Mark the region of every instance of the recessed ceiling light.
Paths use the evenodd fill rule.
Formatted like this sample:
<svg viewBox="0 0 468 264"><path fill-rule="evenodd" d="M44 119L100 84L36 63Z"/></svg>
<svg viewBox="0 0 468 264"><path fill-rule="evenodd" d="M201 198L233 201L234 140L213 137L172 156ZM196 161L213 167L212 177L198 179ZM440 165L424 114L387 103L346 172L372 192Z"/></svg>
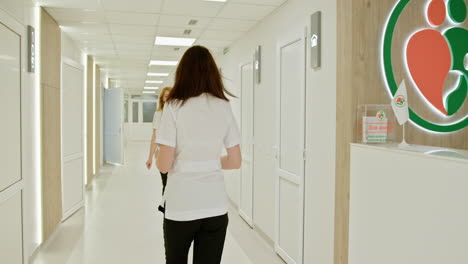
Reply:
<svg viewBox="0 0 468 264"><path fill-rule="evenodd" d="M149 90L157 90L160 88L158 87L144 87L144 89Z"/></svg>
<svg viewBox="0 0 468 264"><path fill-rule="evenodd" d="M151 60L150 63L150 65L168 66L173 66L177 65L178 61L163 61L155 60Z"/></svg>
<svg viewBox="0 0 468 264"><path fill-rule="evenodd" d="M163 81L149 80L147 80L146 83L152 83L159 84L163 83Z"/></svg>
<svg viewBox="0 0 468 264"><path fill-rule="evenodd" d="M175 46L192 46L196 39L192 38L181 38L167 37L163 37L157 36L155 41L155 45Z"/></svg>
<svg viewBox="0 0 468 264"><path fill-rule="evenodd" d="M150 73L146 74L149 76L153 76L164 77L169 76L169 73Z"/></svg>
<svg viewBox="0 0 468 264"><path fill-rule="evenodd" d="M146 94L155 94L155 91L144 91L141 93Z"/></svg>

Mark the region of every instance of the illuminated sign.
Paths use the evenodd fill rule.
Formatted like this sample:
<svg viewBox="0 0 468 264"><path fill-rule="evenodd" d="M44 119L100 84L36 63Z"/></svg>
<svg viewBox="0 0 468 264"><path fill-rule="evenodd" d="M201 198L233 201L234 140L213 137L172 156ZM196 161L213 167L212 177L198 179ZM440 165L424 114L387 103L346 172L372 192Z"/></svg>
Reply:
<svg viewBox="0 0 468 264"><path fill-rule="evenodd" d="M439 115L449 117L459 112L466 101L468 93L468 71L464 61L468 53L468 30L460 26L467 18L467 6L464 0L429 0L426 9L426 15L428 23L427 28L422 29L409 36L404 56L409 75L422 96L430 107L434 108ZM399 0L392 11L385 27L382 47L383 71L389 91L393 97L398 89L393 70L392 55L392 47L393 35L399 19L405 9L412 0ZM410 108L409 112L410 120L417 125L430 131L446 133L460 130L468 127L468 113L457 121L449 123L436 123L426 120ZM449 73L455 73L458 79L455 87L449 90L444 87ZM451 22L451 27L442 33L437 29L447 21Z"/></svg>

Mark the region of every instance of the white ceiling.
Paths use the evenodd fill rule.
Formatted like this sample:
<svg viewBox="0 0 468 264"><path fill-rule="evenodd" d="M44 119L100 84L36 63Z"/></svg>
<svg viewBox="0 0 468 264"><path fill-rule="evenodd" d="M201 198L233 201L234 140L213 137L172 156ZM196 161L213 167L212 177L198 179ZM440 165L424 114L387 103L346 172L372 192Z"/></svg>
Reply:
<svg viewBox="0 0 468 264"><path fill-rule="evenodd" d="M198 39L195 44L203 45L209 48L215 55L222 53L223 49L227 47L242 36L261 20L287 0L228 0L224 3L199 0L35 0L41 5L54 17L61 26L63 31L76 41L85 52L94 56L95 60L115 83L132 92L141 92L147 80L164 80L161 86L172 85L175 67L165 67L149 66L149 60L179 60L187 48L181 47L155 46L154 41L156 36L178 37L189 37ZM170 77L147 77L147 72L165 72L170 73ZM198 20L197 24L189 25L189 20ZM183 35L186 29L192 30L190 35Z"/></svg>

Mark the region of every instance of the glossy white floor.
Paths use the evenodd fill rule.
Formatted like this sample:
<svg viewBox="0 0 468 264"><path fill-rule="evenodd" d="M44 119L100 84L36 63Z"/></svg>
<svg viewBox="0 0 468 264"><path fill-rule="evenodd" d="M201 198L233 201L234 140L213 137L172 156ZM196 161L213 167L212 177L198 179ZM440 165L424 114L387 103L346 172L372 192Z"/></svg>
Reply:
<svg viewBox="0 0 468 264"><path fill-rule="evenodd" d="M161 182L156 170L147 171L144 165L145 158L147 154L147 144L142 141L128 144L125 155L127 164L119 167L105 166L87 190L85 199L86 206L71 217L62 223L51 239L44 244L37 253L31 264L127 264L131 263L146 264L154 263L161 264L165 263L162 227L162 216L156 209L160 198ZM236 212L232 209L229 214L230 222L222 264L279 264L283 263L276 255L271 247L260 238L242 221Z"/></svg>

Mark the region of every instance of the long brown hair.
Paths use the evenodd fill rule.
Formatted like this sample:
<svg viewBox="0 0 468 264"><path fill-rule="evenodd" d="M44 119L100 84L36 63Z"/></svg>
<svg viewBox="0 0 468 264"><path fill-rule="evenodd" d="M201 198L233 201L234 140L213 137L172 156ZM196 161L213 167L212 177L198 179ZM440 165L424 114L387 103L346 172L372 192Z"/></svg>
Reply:
<svg viewBox="0 0 468 264"><path fill-rule="evenodd" d="M204 93L208 93L218 98L229 101L225 94L236 97L224 88L220 72L211 54L208 49L202 46L193 46L187 50L180 61L176 71L175 84L169 96L168 101L184 104L189 98L196 97Z"/></svg>
<svg viewBox="0 0 468 264"><path fill-rule="evenodd" d="M170 89L171 91L172 87L164 87L160 93L158 100L158 104L157 111L162 111L164 108L165 103L166 103L163 99L166 92L169 92L170 94Z"/></svg>

